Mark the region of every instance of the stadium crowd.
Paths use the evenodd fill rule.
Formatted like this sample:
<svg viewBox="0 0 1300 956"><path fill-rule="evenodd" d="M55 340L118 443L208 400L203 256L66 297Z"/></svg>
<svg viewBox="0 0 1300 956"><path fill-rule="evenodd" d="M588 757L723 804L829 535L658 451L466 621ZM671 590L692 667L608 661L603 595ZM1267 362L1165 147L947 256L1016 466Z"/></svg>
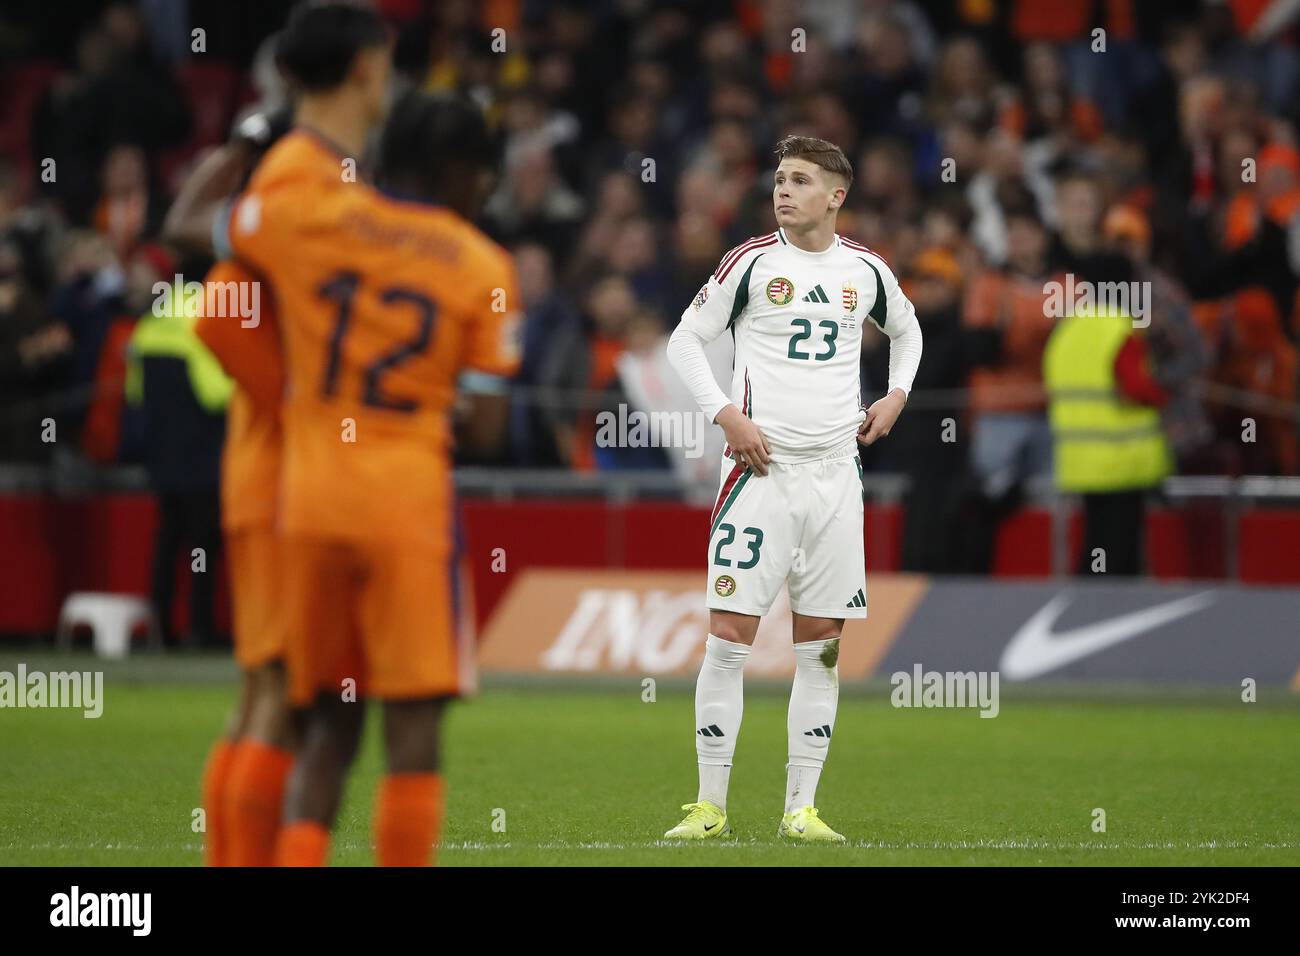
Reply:
<svg viewBox="0 0 1300 956"><path fill-rule="evenodd" d="M914 493L953 501L962 475L990 521L1014 506L1024 480L1051 468L1042 357L1052 327L1043 284L1067 273L1096 281L1149 281L1153 299L1141 366L1119 374L1126 390L1158 406L1181 472L1296 474L1300 254L1300 30L1266 0L1170 3L1008 0L755 1L377 0L394 31L398 72L407 85L464 91L481 103L503 136L503 175L485 210L485 227L515 254L526 311L523 365L513 391L511 440L497 466L591 470L671 467L662 449L600 448L594 440L596 412L628 400L626 356L661 356L668 332L721 257L744 238L771 230L771 144L787 132L820 136L842 145L857 170L839 230L885 255L916 305L926 352L909 408L889 440L864 451L865 467L911 475ZM44 463L64 455L99 464L142 462L169 471L147 412L126 399L131 329L153 300L153 283L206 270L157 241L161 219L184 174L245 115L285 104L264 42L291 3L74 2L56 29L22 3L0 15L7 110L0 141L0 462ZM872 335L862 358L865 403L884 391L887 338ZM190 448L177 482L215 483L218 428L211 461L196 469ZM1257 422L1258 440L1242 441L1244 418ZM950 418L959 439L938 440ZM953 514L934 509L937 531Z"/></svg>

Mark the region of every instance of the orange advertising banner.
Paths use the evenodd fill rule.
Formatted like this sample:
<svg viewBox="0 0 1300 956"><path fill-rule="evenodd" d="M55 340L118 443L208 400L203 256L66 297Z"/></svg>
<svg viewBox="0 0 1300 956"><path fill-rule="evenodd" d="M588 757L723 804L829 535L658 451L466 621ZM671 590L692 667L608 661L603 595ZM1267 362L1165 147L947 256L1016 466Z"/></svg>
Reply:
<svg viewBox="0 0 1300 956"><path fill-rule="evenodd" d="M486 672L665 676L693 676L698 672L709 627L703 573L580 569L528 569L521 572L491 616L479 647L479 667ZM929 586L924 575L872 575L867 586L869 618L846 621L839 659L840 678L854 680L870 677ZM747 676L778 678L794 675L794 659L791 641L791 614L785 589L764 618L745 670Z"/></svg>

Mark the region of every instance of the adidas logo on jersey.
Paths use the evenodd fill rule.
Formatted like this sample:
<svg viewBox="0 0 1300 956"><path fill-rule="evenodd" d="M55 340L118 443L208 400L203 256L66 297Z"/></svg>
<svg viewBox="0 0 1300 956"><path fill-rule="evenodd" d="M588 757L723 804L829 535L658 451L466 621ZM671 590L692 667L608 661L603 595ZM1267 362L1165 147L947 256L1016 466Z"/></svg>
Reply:
<svg viewBox="0 0 1300 956"><path fill-rule="evenodd" d="M850 601L846 605L846 607L865 607L866 605L865 595L862 589L859 589Z"/></svg>
<svg viewBox="0 0 1300 956"><path fill-rule="evenodd" d="M828 725L823 725L820 727L816 727L809 731L804 732L804 735L809 736L824 737L829 739L831 736L831 727Z"/></svg>
<svg viewBox="0 0 1300 956"><path fill-rule="evenodd" d="M829 300L819 283L813 290L802 298L802 301L829 304Z"/></svg>

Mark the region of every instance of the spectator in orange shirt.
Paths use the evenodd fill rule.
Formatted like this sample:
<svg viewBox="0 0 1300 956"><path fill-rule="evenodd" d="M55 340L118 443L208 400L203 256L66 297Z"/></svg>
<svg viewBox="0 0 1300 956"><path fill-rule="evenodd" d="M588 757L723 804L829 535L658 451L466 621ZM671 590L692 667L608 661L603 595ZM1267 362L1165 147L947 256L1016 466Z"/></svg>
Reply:
<svg viewBox="0 0 1300 956"><path fill-rule="evenodd" d="M555 390L554 399L542 407L562 463L577 471L594 471L597 467L595 448L595 414L604 407L608 392L617 382L616 362L622 350L623 337L636 309L636 300L625 277L611 273L596 281L586 293L581 323L566 326L551 344L547 360L540 371L540 385ZM577 397L576 401L567 400L569 395Z"/></svg>
<svg viewBox="0 0 1300 956"><path fill-rule="evenodd" d="M129 260L146 236L155 234L161 222L163 210L156 194L150 188L147 162L144 152L138 146L118 145L107 154L102 171L102 192L93 214L93 221L96 231L107 237L119 258L124 262Z"/></svg>
<svg viewBox="0 0 1300 956"><path fill-rule="evenodd" d="M631 467L667 468L668 461L659 448L602 447L597 443L598 433L596 417L602 410L618 416L618 404L627 404L628 400L619 383L617 363L625 348L628 335L636 327L645 325L647 310L639 306L627 278L614 272L595 282L586 299L588 329L584 339L576 339L569 348L556 348L555 355L567 369L552 379L553 384L584 390L580 408L556 409L553 426L561 451L572 468L579 471L612 470Z"/></svg>
<svg viewBox="0 0 1300 956"><path fill-rule="evenodd" d="M1224 325L1217 374L1218 383L1280 404L1289 402L1293 408L1297 400L1296 372L1299 365L1296 348L1283 333L1281 316L1273 297L1263 288L1249 288L1237 293L1230 301L1232 320ZM1239 457L1235 464L1238 473L1295 474L1300 466L1300 442L1294 419L1284 414L1229 408L1222 414L1223 434L1243 434L1243 416L1258 424L1255 441L1235 443Z"/></svg>
<svg viewBox="0 0 1300 956"><path fill-rule="evenodd" d="M970 333L970 388L973 472L976 484L969 505L971 509L964 571L987 572L992 564L993 540L998 524L1018 506L1024 480L1052 472L1052 439L1047 420L1041 370L1043 351L1055 321L1046 315L1044 287L1048 274L1048 232L1029 203L1007 214L1008 257L1005 268L987 270L972 280L965 299L962 324Z"/></svg>
<svg viewBox="0 0 1300 956"><path fill-rule="evenodd" d="M1025 141L1047 139L1058 152L1067 152L1074 144L1095 142L1103 130L1103 117L1094 104L1071 91L1064 63L1054 47L1042 41L1031 45L1024 52L1025 80L1017 98L1002 111L999 119L1000 125Z"/></svg>

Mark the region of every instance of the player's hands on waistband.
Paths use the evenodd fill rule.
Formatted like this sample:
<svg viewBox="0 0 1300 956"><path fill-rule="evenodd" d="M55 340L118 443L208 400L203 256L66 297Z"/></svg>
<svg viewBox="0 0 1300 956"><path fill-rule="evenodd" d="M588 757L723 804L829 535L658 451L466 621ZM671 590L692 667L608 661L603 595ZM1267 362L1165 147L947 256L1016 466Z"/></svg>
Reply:
<svg viewBox="0 0 1300 956"><path fill-rule="evenodd" d="M866 418L858 429L858 441L865 446L873 444L876 440L889 434L906 402L906 394L900 389L896 388L867 408Z"/></svg>
<svg viewBox="0 0 1300 956"><path fill-rule="evenodd" d="M722 428L735 460L739 463L750 468L761 477L767 475L770 458L770 447L760 428L734 404L729 404L720 411L715 420Z"/></svg>

